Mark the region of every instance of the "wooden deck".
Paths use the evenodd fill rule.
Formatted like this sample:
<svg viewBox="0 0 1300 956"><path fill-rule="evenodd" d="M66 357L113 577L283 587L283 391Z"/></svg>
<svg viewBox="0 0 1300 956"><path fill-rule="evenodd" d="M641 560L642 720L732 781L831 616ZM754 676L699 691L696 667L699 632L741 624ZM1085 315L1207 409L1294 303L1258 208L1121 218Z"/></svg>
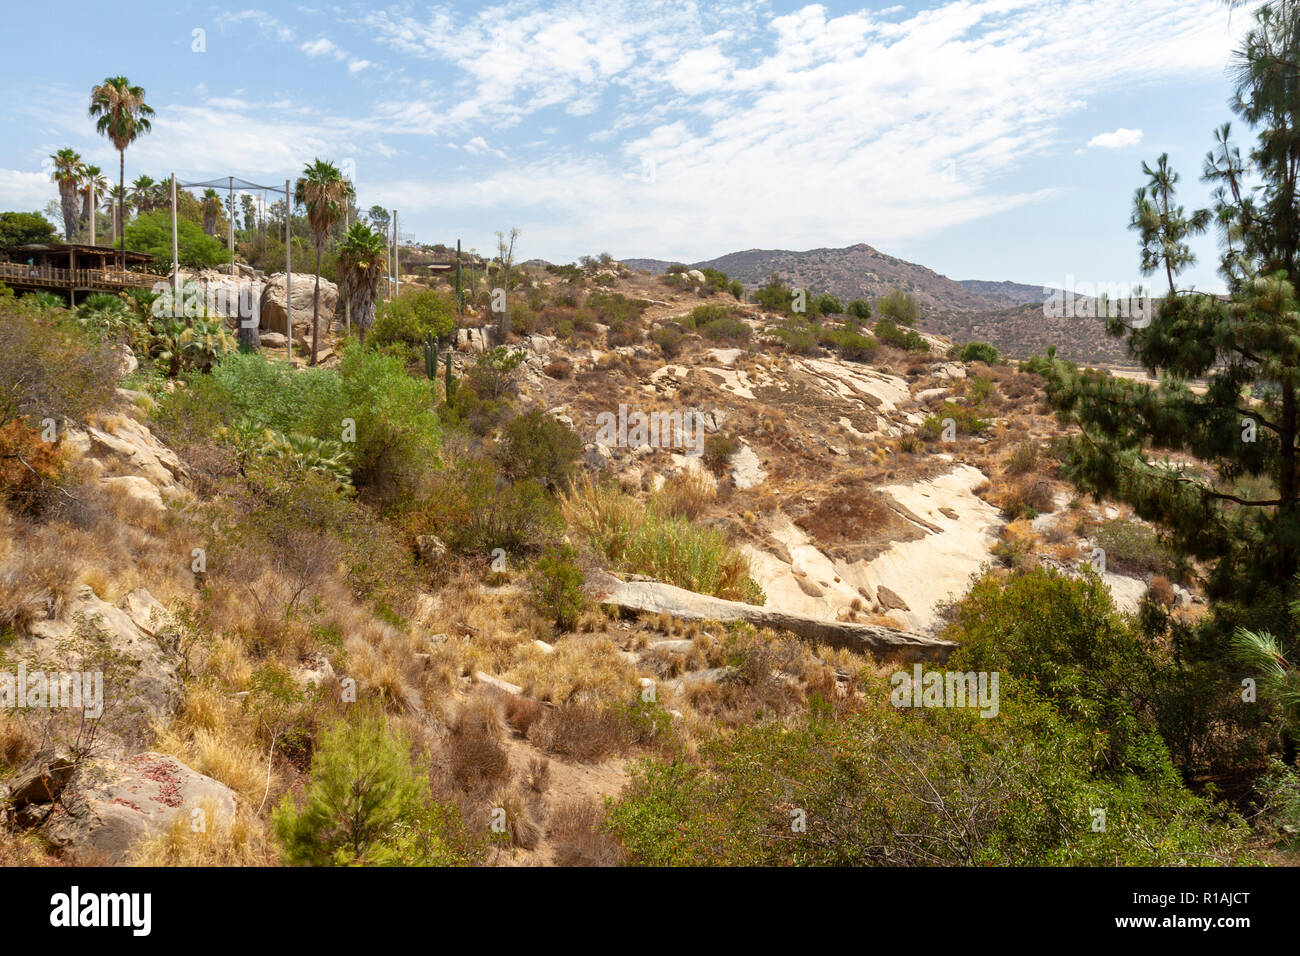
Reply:
<svg viewBox="0 0 1300 956"><path fill-rule="evenodd" d="M35 266L12 262L0 262L0 281L10 286L29 289L52 289L67 292L78 291L117 291L129 288L149 288L159 282L167 282L166 277L137 271L110 269L66 269L44 266Z"/></svg>

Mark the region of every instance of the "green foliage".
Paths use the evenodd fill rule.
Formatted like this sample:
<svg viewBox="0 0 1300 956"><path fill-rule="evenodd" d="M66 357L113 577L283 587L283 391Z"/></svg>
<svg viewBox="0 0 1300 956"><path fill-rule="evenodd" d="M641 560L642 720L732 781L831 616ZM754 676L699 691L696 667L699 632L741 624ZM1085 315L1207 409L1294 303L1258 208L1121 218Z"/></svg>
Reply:
<svg viewBox="0 0 1300 956"><path fill-rule="evenodd" d="M295 865L405 865L463 863L471 861L462 848L458 817L448 807L434 805L428 795L427 779L411 765L409 742L401 732L390 729L382 713L366 710L327 729L313 755L305 803L299 808L287 795L273 816L273 827L284 848L286 861Z"/></svg>
<svg viewBox="0 0 1300 956"><path fill-rule="evenodd" d="M406 291L396 299L387 300L379 306L375 323L369 334L377 346L398 345L413 347L424 344L427 335L432 334L438 342L447 342L455 332L456 324L455 302L451 297L433 290Z"/></svg>
<svg viewBox="0 0 1300 956"><path fill-rule="evenodd" d="M862 299L854 299L849 302L846 309L847 314L861 320L866 320L871 317L872 311L870 303L866 300Z"/></svg>
<svg viewBox="0 0 1300 956"><path fill-rule="evenodd" d="M125 241L129 249L154 255L162 262L170 263L172 256L172 236L170 210L156 210L139 214L125 226ZM230 252L219 240L204 233L201 225L190 220L177 218L178 254L181 265L193 268L207 268L230 262Z"/></svg>
<svg viewBox="0 0 1300 956"><path fill-rule="evenodd" d="M881 319L876 324L874 328L875 337L883 344L905 350L910 352L925 353L929 351L929 345L919 333L911 329L903 330L890 319Z"/></svg>
<svg viewBox="0 0 1300 956"><path fill-rule="evenodd" d="M673 359L680 351L684 337L682 330L674 324L666 324L654 329L650 334L650 340L660 347L666 359Z"/></svg>
<svg viewBox="0 0 1300 956"><path fill-rule="evenodd" d="M1152 529L1141 523L1120 518L1103 521L1090 534L1096 545L1104 550L1108 569L1124 573L1145 574L1167 571L1174 558L1161 543L1157 535Z"/></svg>
<svg viewBox="0 0 1300 956"><path fill-rule="evenodd" d="M839 315L844 313L845 309L841 300L836 296L828 293L824 293L812 297L809 303L811 309L815 314L824 315Z"/></svg>
<svg viewBox="0 0 1300 956"><path fill-rule="evenodd" d="M0 426L21 415L37 422L47 417L79 420L92 410L109 405L119 378L119 361L112 348L95 334L87 332L64 310L48 310L29 300L0 295Z"/></svg>
<svg viewBox="0 0 1300 956"><path fill-rule="evenodd" d="M562 630L569 631L575 628L584 608L583 588L586 577L577 562L578 551L567 544L548 552L539 558L529 579L530 590L534 607L546 618Z"/></svg>
<svg viewBox="0 0 1300 956"><path fill-rule="evenodd" d="M985 342L973 341L963 346L958 355L963 362L983 362L989 365L996 365L1001 361L999 352L995 347Z"/></svg>
<svg viewBox="0 0 1300 956"><path fill-rule="evenodd" d="M0 252L15 254L11 252L17 246L56 241L55 227L39 212L0 212Z"/></svg>
<svg viewBox="0 0 1300 956"><path fill-rule="evenodd" d="M772 275L765 284L755 291L754 296L755 302L764 307L775 311L789 312L792 308L794 295L792 290L784 284L778 276Z"/></svg>
<svg viewBox="0 0 1300 956"><path fill-rule="evenodd" d="M896 289L878 299L874 311L883 318L888 319L899 325L912 326L919 320L921 314L920 305L913 296L901 290Z"/></svg>
<svg viewBox="0 0 1300 956"><path fill-rule="evenodd" d="M504 474L511 480L533 479L553 489L564 487L573 473L582 449L582 439L572 430L541 409L533 409L526 413L515 417L504 428L496 452Z"/></svg>
<svg viewBox="0 0 1300 956"><path fill-rule="evenodd" d="M1219 864L1240 859L1246 839L1240 821L1187 793L1174 777L1147 781L1132 775L1106 775L1096 772L1090 735L1030 696L1004 701L997 719L982 719L977 712L957 707L907 711L886 704L887 687L867 687L871 701L842 720L812 715L793 724L758 724L706 742L699 765L684 760L644 761L633 767L631 783L607 813L607 824L636 866L779 865L783 866L1030 865L1046 866ZM1093 832L1091 809L1107 809L1107 829ZM806 832L791 825L799 818Z"/></svg>
<svg viewBox="0 0 1300 956"><path fill-rule="evenodd" d="M740 449L740 442L732 436L720 434L716 434L708 437L705 442L701 462L714 474L720 476L726 472L731 460Z"/></svg>
<svg viewBox="0 0 1300 956"><path fill-rule="evenodd" d="M820 342L834 349L842 358L850 361L867 362L872 358L878 349L879 343L870 336L863 335L848 328L822 329L819 334Z"/></svg>
<svg viewBox="0 0 1300 956"><path fill-rule="evenodd" d="M817 332L811 328L808 322L794 317L782 320L776 327L768 329L768 333L780 339L788 350L797 354L810 355L817 351L819 340Z"/></svg>
<svg viewBox="0 0 1300 956"><path fill-rule="evenodd" d="M921 436L933 440L942 436L945 421L952 420L957 433L970 435L983 433L989 426L988 420L979 418L973 409L950 402L945 402L940 411L926 417L919 430Z"/></svg>
<svg viewBox="0 0 1300 956"><path fill-rule="evenodd" d="M466 374L466 382L476 395L485 400L495 401L509 394L513 390L515 373L524 360L525 353L519 350L498 346L479 355Z"/></svg>
<svg viewBox="0 0 1300 956"><path fill-rule="evenodd" d="M978 405L983 405L993 396L995 389L995 384L990 377L976 375L968 379L967 394L971 401Z"/></svg>

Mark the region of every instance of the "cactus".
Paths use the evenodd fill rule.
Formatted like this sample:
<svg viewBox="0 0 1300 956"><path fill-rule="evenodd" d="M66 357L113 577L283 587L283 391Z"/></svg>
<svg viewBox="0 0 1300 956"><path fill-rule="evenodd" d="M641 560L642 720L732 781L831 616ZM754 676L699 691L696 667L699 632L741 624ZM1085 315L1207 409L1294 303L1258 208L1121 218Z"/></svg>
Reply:
<svg viewBox="0 0 1300 956"><path fill-rule="evenodd" d="M436 381L438 366L438 344L431 331L426 336L426 341L424 347L424 354L426 373L429 380Z"/></svg>
<svg viewBox="0 0 1300 956"><path fill-rule="evenodd" d="M452 359L450 351L445 354L445 381L446 399L450 402L455 390L455 381L452 371Z"/></svg>

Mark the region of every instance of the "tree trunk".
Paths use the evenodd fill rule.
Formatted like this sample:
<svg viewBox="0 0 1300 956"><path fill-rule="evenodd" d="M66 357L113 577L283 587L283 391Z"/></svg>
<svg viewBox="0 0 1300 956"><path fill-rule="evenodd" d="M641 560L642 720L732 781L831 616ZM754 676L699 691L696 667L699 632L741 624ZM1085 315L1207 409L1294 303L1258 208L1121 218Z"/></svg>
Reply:
<svg viewBox="0 0 1300 956"><path fill-rule="evenodd" d="M1279 436L1281 463L1279 480L1280 516L1282 526L1288 530L1288 534L1294 532L1296 505L1296 438L1297 416L1295 385L1285 381L1282 386L1282 417ZM1282 555L1284 575L1289 579L1297 570L1295 549L1286 544Z"/></svg>
<svg viewBox="0 0 1300 956"><path fill-rule="evenodd" d="M319 292L321 251L319 242L316 247L315 266L315 281L313 301L313 321L311 355L309 364L314 367L317 363L319 320Z"/></svg>
<svg viewBox="0 0 1300 956"><path fill-rule="evenodd" d="M124 149L119 149L120 160L119 179L120 188L119 199L119 240L120 244L119 261L119 269L125 272L125 212L124 208L125 200L124 155Z"/></svg>

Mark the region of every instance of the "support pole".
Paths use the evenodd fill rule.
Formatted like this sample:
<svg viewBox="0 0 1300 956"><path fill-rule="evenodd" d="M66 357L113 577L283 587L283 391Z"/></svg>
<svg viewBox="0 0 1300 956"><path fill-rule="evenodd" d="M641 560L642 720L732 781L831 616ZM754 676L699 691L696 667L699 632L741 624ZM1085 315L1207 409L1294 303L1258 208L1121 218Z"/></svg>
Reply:
<svg viewBox="0 0 1300 956"><path fill-rule="evenodd" d="M93 180L89 185L90 209L90 243L92 246L96 244L96 226L97 198Z"/></svg>
<svg viewBox="0 0 1300 956"><path fill-rule="evenodd" d="M285 208L286 216L285 231L286 253L286 302L285 306L287 351L288 360L292 363L292 330L291 297L292 264L291 259L291 207L290 180L286 179L285 186Z"/></svg>
<svg viewBox="0 0 1300 956"><path fill-rule="evenodd" d="M177 185L174 171L171 175L171 213L173 281L174 292L173 299L173 312L180 305L182 291L179 271L178 248L177 194Z"/></svg>
<svg viewBox="0 0 1300 956"><path fill-rule="evenodd" d="M233 176L228 177L229 187L228 230L228 245L231 256L230 273L233 279L235 275L234 221L235 211L235 205L233 191Z"/></svg>
<svg viewBox="0 0 1300 956"><path fill-rule="evenodd" d="M398 228L398 215L395 209L393 215L393 269L395 297L400 297L400 267L399 252L400 234Z"/></svg>
<svg viewBox="0 0 1300 956"><path fill-rule="evenodd" d="M345 296L345 339L350 336L350 299ZM345 210L344 233L346 233L350 225L350 213L351 201L345 198ZM340 293L342 290L342 282L340 282Z"/></svg>

